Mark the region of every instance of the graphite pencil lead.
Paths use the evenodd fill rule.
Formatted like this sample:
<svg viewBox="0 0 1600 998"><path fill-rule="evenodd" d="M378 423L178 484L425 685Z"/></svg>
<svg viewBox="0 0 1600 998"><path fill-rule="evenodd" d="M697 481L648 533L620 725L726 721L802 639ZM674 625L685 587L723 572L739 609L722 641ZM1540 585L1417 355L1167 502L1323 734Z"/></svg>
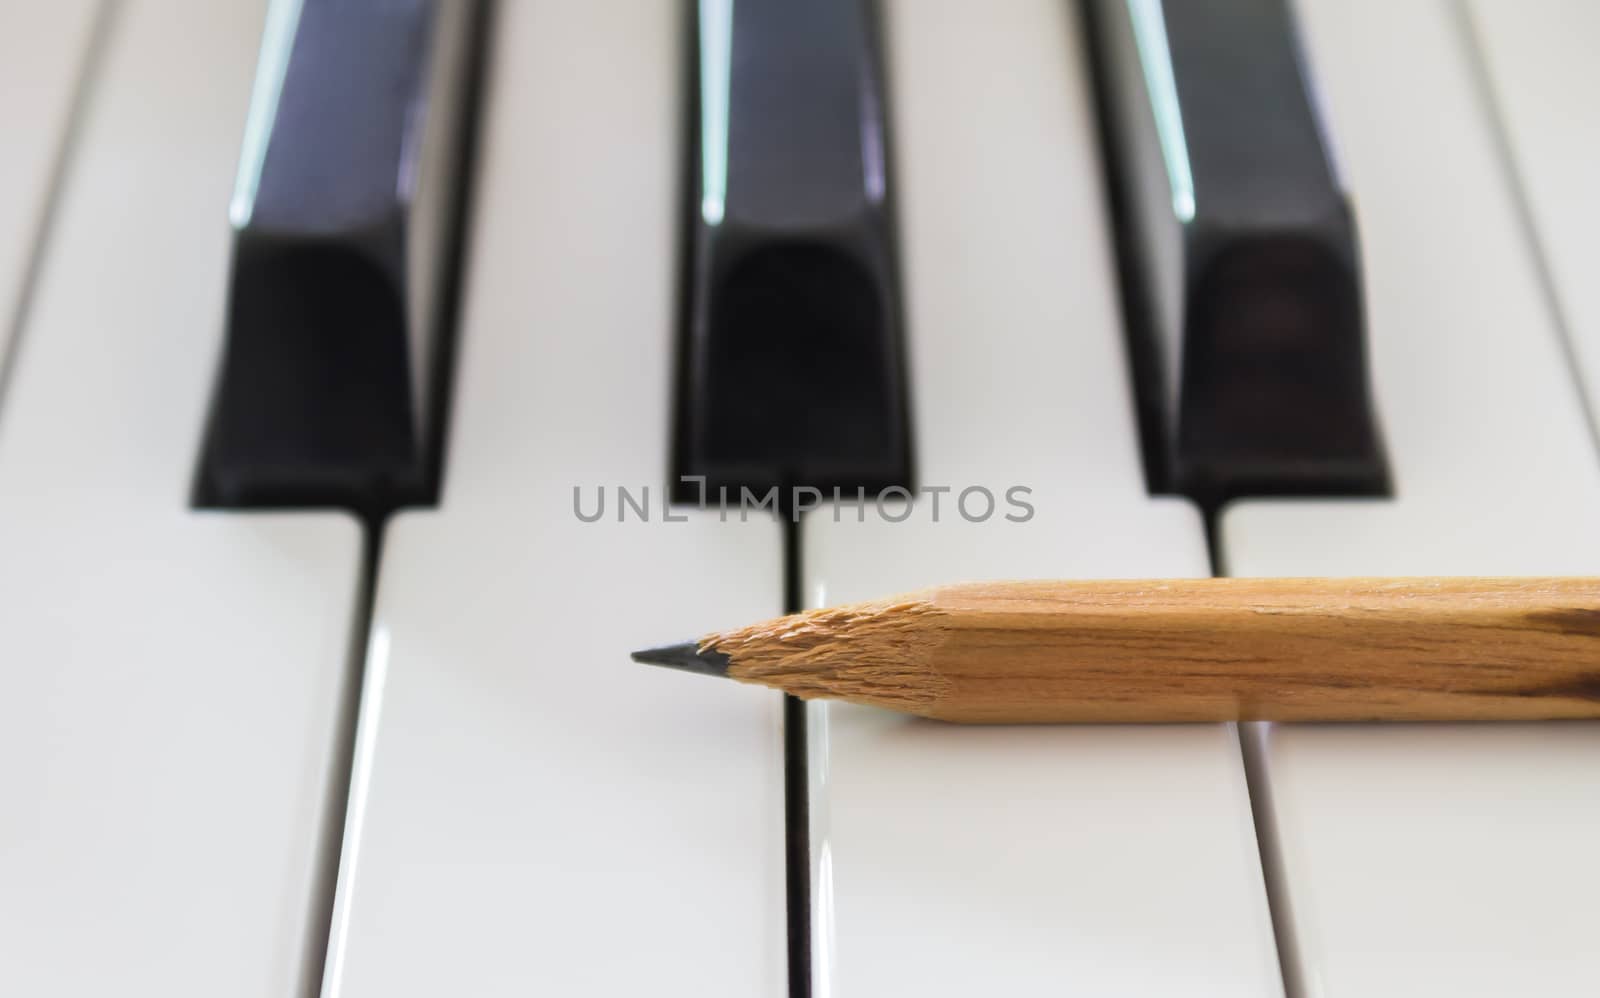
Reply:
<svg viewBox="0 0 1600 998"><path fill-rule="evenodd" d="M701 650L697 641L633 652L631 656L635 662L702 674L723 677L728 675L729 656L714 650Z"/></svg>

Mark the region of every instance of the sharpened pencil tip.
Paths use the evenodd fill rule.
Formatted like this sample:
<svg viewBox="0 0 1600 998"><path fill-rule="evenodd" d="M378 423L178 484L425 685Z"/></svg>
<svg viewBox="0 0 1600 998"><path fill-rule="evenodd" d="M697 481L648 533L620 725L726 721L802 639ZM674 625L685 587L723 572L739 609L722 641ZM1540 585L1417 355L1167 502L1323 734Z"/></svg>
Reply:
<svg viewBox="0 0 1600 998"><path fill-rule="evenodd" d="M636 662L707 675L724 677L728 674L729 657L725 654L712 650L701 651L696 641L633 652L631 658Z"/></svg>

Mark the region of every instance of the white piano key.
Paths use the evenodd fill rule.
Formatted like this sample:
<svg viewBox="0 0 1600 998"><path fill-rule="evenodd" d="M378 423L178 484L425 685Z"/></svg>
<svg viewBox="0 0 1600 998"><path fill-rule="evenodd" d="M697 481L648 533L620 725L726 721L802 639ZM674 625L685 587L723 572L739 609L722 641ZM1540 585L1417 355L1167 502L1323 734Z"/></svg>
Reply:
<svg viewBox="0 0 1600 998"><path fill-rule="evenodd" d="M1512 182L1496 153L1491 114L1478 98L1464 22L1450 4L1322 0L1301 5L1309 56L1320 77L1359 213L1367 280L1373 372L1397 484L1394 499L1364 501L1250 500L1224 513L1221 538L1226 565L1234 575L1463 574L1592 574L1600 569L1600 467L1531 250L1517 219ZM1600 930L1600 867L1593 862L1593 843L1600 840L1600 725L1552 724L1509 726L1251 726L1258 780L1277 840L1270 880L1294 952L1284 954L1297 990L1307 995L1592 993L1600 966L1592 941Z"/></svg>
<svg viewBox="0 0 1600 998"><path fill-rule="evenodd" d="M226 211L263 14L260 3L153 0L120 7L72 155L0 425L0 910L0 994L287 995L314 988L326 934L329 818L338 818L343 775L339 738L359 577L360 537L350 519L334 514L238 516L193 513L186 499L217 351L228 245Z"/></svg>
<svg viewBox="0 0 1600 998"><path fill-rule="evenodd" d="M1593 42L1600 37L1600 6L1580 0L1535 0L1514 4L1472 0L1466 6L1469 27L1520 187L1588 398L1589 413L1600 435L1600 281L1595 278L1600 266L1594 248L1595 233L1600 230L1600 185L1592 178L1600 161L1600 119L1594 111L1595 95L1600 92L1600 67L1593 58Z"/></svg>
<svg viewBox="0 0 1600 998"><path fill-rule="evenodd" d="M632 665L628 651L781 611L782 535L768 516L720 523L715 513L661 523L667 452L680 142L681 10L672 4L533 0L500 6L492 73L445 494L439 510L399 516L385 543L325 995L562 994L782 995L785 990L784 812L780 698L765 691ZM617 523L615 487L650 488L651 522ZM590 512L599 485L609 490L605 519L583 524L573 514L574 487Z"/></svg>
<svg viewBox="0 0 1600 998"><path fill-rule="evenodd" d="M935 524L928 496L904 523L883 523L869 506L864 524L849 507L812 513L805 527L805 589L812 605L837 603L966 578L1196 576L1209 572L1201 522L1191 505L1145 494L1125 365L1086 79L1071 5L1035 0L986 5L900 0L888 6L888 46L896 139L919 475L923 486L950 486ZM960 728L848 705L809 706L814 994L1277 994L1281 984L1237 737L1232 726ZM995 518L968 524L956 509L959 490L978 484L996 492ZM1006 488L1028 486L1036 513L1027 523L1007 522Z"/></svg>
<svg viewBox="0 0 1600 998"><path fill-rule="evenodd" d="M4 154L0 156L0 372L3 368L45 215L97 20L104 14L100 0L61 0L51 3L13 3L0 6L0 134L6 135Z"/></svg>

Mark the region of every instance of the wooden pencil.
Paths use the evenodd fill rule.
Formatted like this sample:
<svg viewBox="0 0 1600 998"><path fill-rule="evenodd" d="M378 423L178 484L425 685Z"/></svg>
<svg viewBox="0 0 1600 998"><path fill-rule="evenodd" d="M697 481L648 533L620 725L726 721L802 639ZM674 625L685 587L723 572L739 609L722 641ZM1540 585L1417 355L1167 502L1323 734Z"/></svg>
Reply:
<svg viewBox="0 0 1600 998"><path fill-rule="evenodd" d="M842 607L811 611L705 636L697 642L636 653L639 661L730 677L803 697L851 701L943 720L973 723L1429 720L1530 720L1600 717L1600 578L1355 578L1351 579L1235 579L964 583Z"/></svg>

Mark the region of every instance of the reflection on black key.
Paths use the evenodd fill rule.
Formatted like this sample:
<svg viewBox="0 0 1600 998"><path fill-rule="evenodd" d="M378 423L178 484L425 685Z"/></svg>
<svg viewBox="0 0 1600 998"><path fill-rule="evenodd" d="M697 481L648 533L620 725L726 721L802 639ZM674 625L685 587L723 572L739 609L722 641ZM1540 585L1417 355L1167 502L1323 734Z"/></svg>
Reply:
<svg viewBox="0 0 1600 998"><path fill-rule="evenodd" d="M437 486L446 360L455 299L468 148L484 7L475 0L274 0L268 18L231 214L236 231L223 353L196 485L201 505L336 505L374 511L433 499Z"/></svg>
<svg viewBox="0 0 1600 998"><path fill-rule="evenodd" d="M884 111L875 4L861 0L704 0L695 7L696 81L690 149L687 251L675 442L676 476L704 476L710 487L812 486L873 489L910 482L910 455L901 362L901 308L888 189ZM696 499L696 488L679 486L680 500Z"/></svg>
<svg viewBox="0 0 1600 998"><path fill-rule="evenodd" d="M1364 322L1356 228L1315 107L1287 0L1218 0L1202 3L1150 0L1087 0L1098 94L1117 226L1118 253L1138 387L1148 477L1153 490L1188 494L1209 507L1234 496L1273 494L1382 494L1388 490L1388 473L1367 381Z"/></svg>

